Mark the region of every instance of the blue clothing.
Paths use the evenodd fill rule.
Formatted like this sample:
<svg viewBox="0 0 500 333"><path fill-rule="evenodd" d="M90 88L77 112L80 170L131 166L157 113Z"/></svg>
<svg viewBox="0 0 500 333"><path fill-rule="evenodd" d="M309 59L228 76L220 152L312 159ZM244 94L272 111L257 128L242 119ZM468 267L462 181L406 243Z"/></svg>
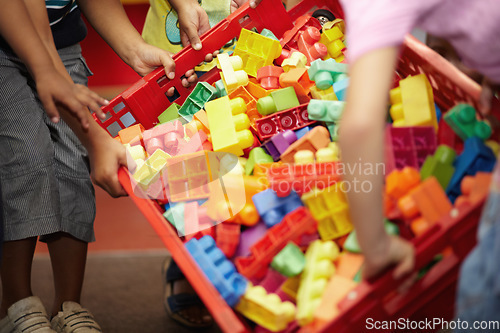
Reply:
<svg viewBox="0 0 500 333"><path fill-rule="evenodd" d="M482 214L478 231L478 243L465 260L461 268L458 285L456 307L456 319L468 322L468 329L456 330L456 332L500 332L498 328L491 327L488 329L474 329L475 321L500 321L500 192L492 189Z"/></svg>

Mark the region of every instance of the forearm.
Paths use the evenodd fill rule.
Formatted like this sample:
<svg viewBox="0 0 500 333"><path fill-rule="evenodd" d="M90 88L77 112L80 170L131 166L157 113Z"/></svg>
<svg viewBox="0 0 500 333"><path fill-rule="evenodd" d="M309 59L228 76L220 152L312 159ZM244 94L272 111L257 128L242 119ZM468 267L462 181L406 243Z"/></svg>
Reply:
<svg viewBox="0 0 500 333"><path fill-rule="evenodd" d="M145 42L129 20L122 5L119 0L102 0L98 1L90 0L79 0L78 3L83 13L92 26L114 51L119 55L121 59L129 65L132 65L134 57L138 50Z"/></svg>
<svg viewBox="0 0 500 333"><path fill-rule="evenodd" d="M384 164L383 146L388 95L394 72L394 66L397 53L397 48L389 48L373 51L359 59L350 69L350 85L348 90L346 108L340 124L339 141L346 172L344 179L350 184L350 190L347 194L349 201L351 217L355 226L359 243L368 260L376 260L388 244L388 236L384 229L383 220L382 199Z"/></svg>

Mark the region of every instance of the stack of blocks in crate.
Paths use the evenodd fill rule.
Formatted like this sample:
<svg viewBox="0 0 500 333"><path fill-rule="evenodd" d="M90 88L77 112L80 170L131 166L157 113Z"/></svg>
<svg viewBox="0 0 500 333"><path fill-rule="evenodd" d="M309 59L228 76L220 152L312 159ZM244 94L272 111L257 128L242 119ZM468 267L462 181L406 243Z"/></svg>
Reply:
<svg viewBox="0 0 500 333"><path fill-rule="evenodd" d="M337 305L357 284L363 258L356 240L349 214L349 207L339 169L340 153L336 145L349 81L345 62L344 25L340 19L322 26L315 18L306 15L296 20L294 28L284 34L280 40L243 29L232 57L225 53L217 55L221 80L213 85L200 81L181 107L173 103L158 119L160 124L146 131L140 124L120 131L119 138L138 165L132 177L146 194L165 205L165 216L185 238L187 250L227 304L258 325L257 331L290 332L313 321L324 322L332 320L339 312ZM396 235L400 227L411 230L411 237L423 234L452 210L453 203L474 202L484 197L495 160L492 150L484 142L492 133L487 123L477 119L475 110L467 105L458 105L444 114L444 120L465 143L460 155L451 147L441 144L437 136L438 124L431 85L424 74L402 78L390 94L392 122L386 128L386 176L384 194L384 210L386 229ZM243 204L238 206L228 190L235 186L244 187ZM220 207L230 213L221 219ZM234 182L235 174L241 177L241 183ZM233 154L239 158L226 158L223 154Z"/></svg>

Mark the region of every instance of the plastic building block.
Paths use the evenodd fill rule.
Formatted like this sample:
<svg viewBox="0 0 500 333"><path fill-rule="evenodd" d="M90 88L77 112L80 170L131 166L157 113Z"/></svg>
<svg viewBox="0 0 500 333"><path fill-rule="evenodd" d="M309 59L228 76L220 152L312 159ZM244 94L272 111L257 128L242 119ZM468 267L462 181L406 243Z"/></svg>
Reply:
<svg viewBox="0 0 500 333"><path fill-rule="evenodd" d="M279 40L276 36L275 36L273 32L268 29L264 28L260 33L262 36L273 39L274 40L280 41Z"/></svg>
<svg viewBox="0 0 500 333"><path fill-rule="evenodd" d="M335 94L339 101L345 101L346 99L346 92L349 85L349 78L341 78L343 79L338 78L338 81L334 82L332 87ZM339 77L341 76L340 74Z"/></svg>
<svg viewBox="0 0 500 333"><path fill-rule="evenodd" d="M286 87L288 88L279 89L274 91L268 96L261 98L257 101L257 109L260 114L264 116L280 111L296 107L300 104L298 100L297 96L293 87Z"/></svg>
<svg viewBox="0 0 500 333"><path fill-rule="evenodd" d="M227 96L227 92L223 81L222 78L214 83L214 87L216 90L215 94L215 98L219 98L225 96Z"/></svg>
<svg viewBox="0 0 500 333"><path fill-rule="evenodd" d="M345 194L342 189L342 182L339 182L329 187L321 190L314 189L313 191L305 193L302 197L302 200L309 209L314 217L318 222L318 232L322 240L329 240L341 237L349 233L354 229L349 214L349 208Z"/></svg>
<svg viewBox="0 0 500 333"><path fill-rule="evenodd" d="M221 77L223 81L226 92L228 93L235 89L239 86L245 86L248 82L248 77L247 73L243 69L243 62L241 57L234 55L230 57L227 53L222 53L217 55L218 65L216 66L222 70Z"/></svg>
<svg viewBox="0 0 500 333"><path fill-rule="evenodd" d="M190 137L191 137L196 134L200 130L201 130L206 133L208 138L210 133L209 129L208 118L205 110L200 110L193 115L193 120L187 124L184 125L186 135Z"/></svg>
<svg viewBox="0 0 500 333"><path fill-rule="evenodd" d="M255 120L255 127L258 135L261 140L265 140L280 132L287 130L296 130L312 124L315 122L308 119L307 104L303 104L291 109L275 113L265 117Z"/></svg>
<svg viewBox="0 0 500 333"><path fill-rule="evenodd" d="M307 63L307 57L303 54L297 51L293 51L295 52L292 52L289 58L287 58L282 62L281 66L285 72L287 72L292 69L295 68L305 68L305 67Z"/></svg>
<svg viewBox="0 0 500 333"><path fill-rule="evenodd" d="M141 145L130 146L130 144L126 144L127 158L129 158L129 157L135 161L138 162L138 160L142 160L143 162L146 160L147 156L146 157L146 152L143 146Z"/></svg>
<svg viewBox="0 0 500 333"><path fill-rule="evenodd" d="M314 312L314 319L319 322L325 323L331 321L339 315L340 311L338 307L338 303L344 299L348 294L352 290L357 286L357 283L352 280L336 274L328 281L327 287L324 290L322 299L320 304Z"/></svg>
<svg viewBox="0 0 500 333"><path fill-rule="evenodd" d="M153 154L156 149L160 149L166 152L171 155L176 155L180 144L184 141L184 128L179 120L173 120L175 121L157 125L157 126L143 132L143 139L146 150L150 155Z"/></svg>
<svg viewBox="0 0 500 333"><path fill-rule="evenodd" d="M271 262L274 256L290 241L295 243L299 243L303 235L315 233L316 227L316 222L305 207L301 207L286 215L280 223L269 229L265 236L252 245L250 249L251 253L249 257L236 257L235 264L241 274L250 279L259 279L264 276L268 266Z"/></svg>
<svg viewBox="0 0 500 333"><path fill-rule="evenodd" d="M313 99L326 100L337 101L338 99L334 91L332 86L324 90L319 90L316 86L312 86L310 89L310 93Z"/></svg>
<svg viewBox="0 0 500 333"><path fill-rule="evenodd" d="M487 172L491 172L496 162L496 158L491 149L485 145L481 139L477 137L470 137L465 141L463 153L457 157L454 164L455 168L455 172L452 177L445 192L453 203L460 194L460 181L467 175L475 175L478 171Z"/></svg>
<svg viewBox="0 0 500 333"><path fill-rule="evenodd" d="M361 269L364 262L364 256L360 254L343 251L339 257L337 261L337 266L336 275L342 276L348 279L353 280L356 275Z"/></svg>
<svg viewBox="0 0 500 333"><path fill-rule="evenodd" d="M339 159L339 149L335 142L331 142L328 147L319 149L316 153L316 160L318 163L331 162L338 161Z"/></svg>
<svg viewBox="0 0 500 333"><path fill-rule="evenodd" d="M286 280L281 286L281 291L283 291L291 300L296 301L297 293L300 283L300 275L296 275L298 276L291 277Z"/></svg>
<svg viewBox="0 0 500 333"><path fill-rule="evenodd" d="M288 163L293 163L293 156L297 151L302 150L312 150L315 154L317 150L321 148L327 147L330 142L330 137L329 133L327 129L321 126L315 127L308 133L303 137L295 142L280 156L282 161Z"/></svg>
<svg viewBox="0 0 500 333"><path fill-rule="evenodd" d="M435 152L437 143L436 133L433 127L428 126L416 127L397 127L387 126L385 134L385 158L386 172L389 173L395 169L401 169L407 166L418 168L422 166L427 156L431 155Z"/></svg>
<svg viewBox="0 0 500 333"><path fill-rule="evenodd" d="M134 145L135 144L141 144L143 145L142 141L143 137L143 133L145 129L141 124L137 124L123 129L118 132L118 136L120 139L121 143Z"/></svg>
<svg viewBox="0 0 500 333"><path fill-rule="evenodd" d="M492 131L490 125L483 121L478 120L476 117L476 111L473 106L466 104L458 104L450 110L444 115L444 119L448 124L463 141L472 136L476 136L483 140L487 140L491 135Z"/></svg>
<svg viewBox="0 0 500 333"><path fill-rule="evenodd" d="M209 195L208 183L212 181L212 174L208 160L207 153L203 151L191 154L172 157L167 160L167 166L166 168L170 193L170 201L175 202L186 200L193 200L207 198Z"/></svg>
<svg viewBox="0 0 500 333"><path fill-rule="evenodd" d="M180 116L178 112L181 106L176 103L172 103L165 111L158 116L159 123L166 123L176 119Z"/></svg>
<svg viewBox="0 0 500 333"><path fill-rule="evenodd" d="M283 330L294 320L295 310L295 305L290 302L281 302L280 298L275 294L268 294L264 288L260 286L249 286L235 309L246 317L258 324L272 331L277 332Z"/></svg>
<svg viewBox="0 0 500 333"><path fill-rule="evenodd" d="M320 22L315 18L313 18L309 13L301 16L296 19L294 23L293 28L289 30L284 33L280 43L283 47L287 46L297 50L297 43L300 32L305 31L309 27L314 27L318 30L322 28Z"/></svg>
<svg viewBox="0 0 500 333"><path fill-rule="evenodd" d="M385 194L390 198L395 200L399 199L405 195L412 189L417 186L420 182L420 175L418 170L412 167L406 167L401 170L395 170L390 173L386 178Z"/></svg>
<svg viewBox="0 0 500 333"><path fill-rule="evenodd" d="M353 253L357 253L357 254L361 253L361 249L357 240L356 232L354 229L348 236L343 245L343 249ZM385 219L384 223L384 227L387 233L391 235L398 235L399 233L399 229L396 225L392 223Z"/></svg>
<svg viewBox="0 0 500 333"><path fill-rule="evenodd" d="M273 159L275 161L279 160L281 154L286 151L286 150L293 142L297 141L296 135L293 131L287 130L276 134L268 140L261 145L269 154Z"/></svg>
<svg viewBox="0 0 500 333"><path fill-rule="evenodd" d="M274 293L278 295L279 297L279 294L283 294L280 289L281 286L287 279L288 278L277 271L271 268L269 268L264 278L260 281L259 285L263 287L268 293ZM287 300L288 298L289 297L284 297L286 298L281 300Z"/></svg>
<svg viewBox="0 0 500 333"><path fill-rule="evenodd" d="M297 164L305 164L314 163L314 153L308 150L301 150L297 152L296 152L294 156L294 163Z"/></svg>
<svg viewBox="0 0 500 333"><path fill-rule="evenodd" d="M310 131L312 127L308 126L294 130L296 134L298 139L302 138L304 136Z"/></svg>
<svg viewBox="0 0 500 333"><path fill-rule="evenodd" d="M251 254L250 250L251 246L257 242L260 239L265 236L268 230L264 223L259 223L254 226L246 229L241 233L240 241L238 247L236 251L235 256L240 257L245 257Z"/></svg>
<svg viewBox="0 0 500 333"><path fill-rule="evenodd" d="M186 241L188 241L192 238L196 238L199 239L206 235L215 236L214 229L214 223L207 214L207 208L205 205L201 205L201 207L197 201L195 201L184 203L184 234L181 234L178 232L180 236L186 236ZM178 224L176 222L176 227Z"/></svg>
<svg viewBox="0 0 500 333"><path fill-rule="evenodd" d="M271 263L271 267L278 272L287 277L292 277L300 274L303 270L306 264L305 257L302 251L298 246L293 243L289 243L274 257Z"/></svg>
<svg viewBox="0 0 500 333"><path fill-rule="evenodd" d="M140 184L143 189L147 189L148 186L156 181L165 167L170 156L166 153L160 149L158 149L147 159L143 165L136 169L133 175L134 180L139 184Z"/></svg>
<svg viewBox="0 0 500 333"><path fill-rule="evenodd" d="M214 239L209 236L203 236L200 240L192 239L185 244L186 248L208 279L215 287L227 303L231 307L236 305L241 297L246 291L248 282L243 276L236 272L234 265L225 257L221 250L217 248Z"/></svg>
<svg viewBox="0 0 500 333"><path fill-rule="evenodd" d="M338 81L338 77L342 74L347 74L347 65L338 63L333 59L323 60L319 59L312 62L310 67L308 70L309 78L316 83L316 87L321 90L329 89L334 83Z"/></svg>
<svg viewBox="0 0 500 333"><path fill-rule="evenodd" d="M243 149L249 147L253 144L254 138L249 129L250 125L248 116L245 114L246 108L245 101L241 98L236 98L231 100L226 96L209 102L205 104L212 140L212 143L214 151L220 151L232 153L238 156L243 156Z"/></svg>
<svg viewBox="0 0 500 333"><path fill-rule="evenodd" d="M297 41L298 50L306 56L308 60L307 65L309 65L315 60L324 58L328 53L327 47L323 44L319 42L321 34L318 28L312 27L308 27L307 29L299 33L298 43Z"/></svg>
<svg viewBox="0 0 500 333"><path fill-rule="evenodd" d="M308 109L309 120L315 120L329 122L335 122L339 121L342 115L345 106L345 102L340 101L318 100L312 100L309 102Z"/></svg>
<svg viewBox="0 0 500 333"><path fill-rule="evenodd" d="M482 200L488 196L492 177L492 173L479 172L472 176L465 176L461 183L461 189L462 195L457 198L455 202L455 206L459 206L465 202L470 202L468 203L474 204Z"/></svg>
<svg viewBox="0 0 500 333"><path fill-rule="evenodd" d="M237 224L225 223L221 223L216 226L216 243L218 248L224 253L227 258L231 258L234 255L239 244L241 226Z"/></svg>
<svg viewBox="0 0 500 333"><path fill-rule="evenodd" d="M456 153L453 149L445 145L441 145L437 147L434 155L428 156L425 161L420 170L420 175L422 180L424 180L433 175L439 182L443 189L446 189L452 177L455 170L453 163L455 159Z"/></svg>
<svg viewBox="0 0 500 333"><path fill-rule="evenodd" d="M257 110L256 106L257 100L250 92L247 88L252 83L249 83L246 87L240 86L231 92L228 96L232 100L238 97L242 98L245 102L247 110L246 113L249 118L251 125L257 119L261 117Z"/></svg>
<svg viewBox="0 0 500 333"><path fill-rule="evenodd" d="M339 256L339 249L333 241L325 241L317 240L310 244L306 252L306 265L301 275L301 280L297 295L297 311L296 318L298 323L302 326L310 323L313 319L314 312L320 304L322 295L327 285L329 278L335 273L335 268L333 261Z"/></svg>
<svg viewBox="0 0 500 333"><path fill-rule="evenodd" d="M344 34L342 32L339 27L334 26L330 29L326 30L324 28L322 34L321 32L321 37L319 42L323 44L327 47L328 55L324 59L329 57L335 59L335 61L341 63L344 59L343 52L347 49L343 41Z"/></svg>
<svg viewBox="0 0 500 333"><path fill-rule="evenodd" d="M433 126L437 132L438 126L432 88L425 74L421 74L414 76L410 76L405 79L399 81L399 87L395 88L390 91L390 100L392 105L390 109L390 114L393 120L393 126L397 127L406 126Z"/></svg>
<svg viewBox="0 0 500 333"><path fill-rule="evenodd" d="M500 144L497 142L493 140L487 140L486 142L485 140L485 145L489 147L493 152L495 156L498 156L500 152Z"/></svg>
<svg viewBox="0 0 500 333"><path fill-rule="evenodd" d="M211 99L215 98L216 93L216 89L207 83L205 82L197 82L196 86L189 95L178 111L179 115L189 122L192 120L194 114L203 108L206 102L210 101Z"/></svg>
<svg viewBox="0 0 500 333"><path fill-rule="evenodd" d="M295 192L291 192L289 196L279 198L274 191L270 189L267 189L254 195L252 199L259 214L266 225L269 228L281 222L284 216L298 208L303 206L299 196Z"/></svg>
<svg viewBox="0 0 500 333"><path fill-rule="evenodd" d="M280 56L282 49L279 41L264 36L246 29L242 29L240 34L234 51L233 56L240 56L243 62L243 66L242 69L249 75L255 77L257 76L257 70L262 67L267 66L272 64L274 59Z"/></svg>
<svg viewBox="0 0 500 333"><path fill-rule="evenodd" d="M268 65L258 69L256 77L262 87L266 89L279 89L280 87L279 81L280 75L284 72L282 68L277 66Z"/></svg>
<svg viewBox="0 0 500 333"><path fill-rule="evenodd" d="M301 104L307 103L310 99L309 95L310 88L315 84L309 79L306 68L295 68L288 71L289 72L282 73L279 77L279 82L280 86L284 88L290 86L294 88L296 94L298 99Z"/></svg>
<svg viewBox="0 0 500 333"><path fill-rule="evenodd" d="M179 148L177 152L178 155L183 155L203 150L212 150L210 142L206 141L208 140L207 134L203 130L199 130L196 134L192 136L187 142L181 140Z"/></svg>
<svg viewBox="0 0 500 333"><path fill-rule="evenodd" d="M245 167L245 173L248 175L252 175L255 164L267 163L271 163L274 161L273 160L272 156L268 155L263 148L258 147L251 150L247 161Z"/></svg>
<svg viewBox="0 0 500 333"><path fill-rule="evenodd" d="M279 197L286 196L293 190L300 195L313 190L315 188L322 189L330 186L339 180L339 174L337 170L338 166L336 162L328 162L326 163L320 163L291 165L287 164L270 167L268 171L268 177L270 188L274 190Z"/></svg>

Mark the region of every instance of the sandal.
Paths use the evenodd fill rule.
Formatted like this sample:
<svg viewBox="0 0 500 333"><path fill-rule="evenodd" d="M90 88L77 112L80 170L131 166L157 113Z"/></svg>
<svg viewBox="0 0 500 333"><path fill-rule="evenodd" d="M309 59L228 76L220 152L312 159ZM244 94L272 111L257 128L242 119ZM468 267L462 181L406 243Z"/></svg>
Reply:
<svg viewBox="0 0 500 333"><path fill-rule="evenodd" d="M174 293L174 285L175 281L185 280L184 276L170 256L164 263L162 273L165 278L166 283L164 287L164 306L166 311L171 318L177 322L189 328L207 328L213 325L213 319L209 314L203 315L202 312L207 309L198 296L194 293ZM189 309L197 306L200 310L201 318L195 319L186 314L183 310Z"/></svg>

